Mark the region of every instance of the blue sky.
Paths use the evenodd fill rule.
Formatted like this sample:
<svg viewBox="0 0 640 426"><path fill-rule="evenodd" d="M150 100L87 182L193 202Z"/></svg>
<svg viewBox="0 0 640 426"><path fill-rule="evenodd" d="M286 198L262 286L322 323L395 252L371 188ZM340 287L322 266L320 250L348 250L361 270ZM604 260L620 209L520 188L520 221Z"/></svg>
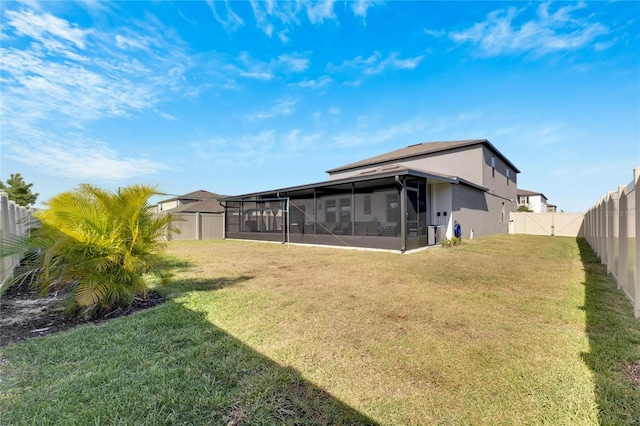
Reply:
<svg viewBox="0 0 640 426"><path fill-rule="evenodd" d="M144 2L1 2L1 127L0 180L18 171L40 196L39 203L82 182L113 189L132 183L155 184L166 194L182 194L200 189L231 195L324 181L328 169L420 142L487 138L521 170L517 187L543 193L563 211L584 211L610 190L631 181L634 167L640 167L640 2L390 2L360 1Z"/></svg>

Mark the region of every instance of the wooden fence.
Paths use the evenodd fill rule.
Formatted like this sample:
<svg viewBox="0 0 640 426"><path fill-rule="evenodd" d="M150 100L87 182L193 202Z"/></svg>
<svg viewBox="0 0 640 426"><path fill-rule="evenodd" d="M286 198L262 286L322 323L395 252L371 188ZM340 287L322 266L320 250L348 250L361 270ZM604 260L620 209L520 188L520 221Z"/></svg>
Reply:
<svg viewBox="0 0 640 426"><path fill-rule="evenodd" d="M607 265L608 272L612 274L617 281L619 289L623 290L632 301L636 318L640 318L640 272L637 267L640 262L640 241L637 237L637 232L640 227L640 168L635 168L634 173L634 178L628 185L620 186L617 191L610 191L588 210L585 216L585 237L600 259L602 263Z"/></svg>
<svg viewBox="0 0 640 426"><path fill-rule="evenodd" d="M7 243L14 241L19 237L26 236L31 226L31 211L27 208L23 207L8 199L8 194L5 192L0 192L0 249L3 251L0 255L0 287L11 276L15 267L20 261L21 254L7 254ZM10 245L15 246L15 244Z"/></svg>

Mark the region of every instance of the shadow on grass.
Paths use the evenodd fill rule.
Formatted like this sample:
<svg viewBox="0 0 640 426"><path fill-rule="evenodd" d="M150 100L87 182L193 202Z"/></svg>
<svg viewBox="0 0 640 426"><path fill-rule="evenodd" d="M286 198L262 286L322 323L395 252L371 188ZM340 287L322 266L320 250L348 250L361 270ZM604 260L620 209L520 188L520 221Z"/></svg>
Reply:
<svg viewBox="0 0 640 426"><path fill-rule="evenodd" d="M377 423L303 378L295 369L278 364L207 321L205 313L195 312L171 300L158 307L97 326L82 326L71 331L4 347L0 378L0 424L36 423L59 424L150 424L276 425L364 425Z"/></svg>
<svg viewBox="0 0 640 426"><path fill-rule="evenodd" d="M640 321L634 318L631 303L624 293L617 289L617 284L613 277L607 274L606 266L601 264L597 256L584 238L578 238L577 241L581 259L585 273L585 298L584 309L586 313L586 329L590 345L590 352L582 354L583 359L592 371L595 381L595 392L599 413L600 424L640 424L640 388L635 388L630 378L624 375L625 367L640 359Z"/></svg>

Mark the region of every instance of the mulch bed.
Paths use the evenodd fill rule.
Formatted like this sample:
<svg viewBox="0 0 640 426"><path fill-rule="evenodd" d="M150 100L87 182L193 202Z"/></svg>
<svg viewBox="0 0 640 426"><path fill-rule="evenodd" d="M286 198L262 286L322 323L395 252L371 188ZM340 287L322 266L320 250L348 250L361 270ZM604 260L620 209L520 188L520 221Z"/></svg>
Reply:
<svg viewBox="0 0 640 426"><path fill-rule="evenodd" d="M0 298L0 346L69 329L82 324L97 324L111 319L129 315L135 312L156 306L164 302L163 296L155 292L148 292L145 299L137 298L131 306L124 308L120 308L110 312L97 315L87 320L80 317L65 314L61 306L61 298L56 295L50 295L39 299L27 286L11 286Z"/></svg>

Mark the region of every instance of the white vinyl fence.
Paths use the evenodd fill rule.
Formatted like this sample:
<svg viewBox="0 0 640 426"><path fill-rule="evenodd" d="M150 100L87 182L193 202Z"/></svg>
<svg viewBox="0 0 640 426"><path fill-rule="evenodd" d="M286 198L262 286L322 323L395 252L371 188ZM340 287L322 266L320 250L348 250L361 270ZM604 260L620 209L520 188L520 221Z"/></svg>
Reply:
<svg viewBox="0 0 640 426"><path fill-rule="evenodd" d="M539 213L517 212L510 212L509 234L516 234L541 235L572 237L580 237L584 236L584 213Z"/></svg>
<svg viewBox="0 0 640 426"><path fill-rule="evenodd" d="M6 251L7 243L10 243L18 237L27 235L31 225L31 211L27 208L23 207L8 199L8 194L5 192L0 192L0 242L1 240L0 249L5 252L0 253L0 287L7 279L12 276L14 268L20 262L21 254L8 255Z"/></svg>
<svg viewBox="0 0 640 426"><path fill-rule="evenodd" d="M617 191L610 191L588 210L585 216L585 237L600 259L602 263L607 265L607 269L617 280L618 288L624 291L633 303L635 317L640 319L640 274L638 270L638 264L640 264L640 241L637 237L637 231L640 227L640 168L635 168L634 173L634 178L628 185L619 187Z"/></svg>

